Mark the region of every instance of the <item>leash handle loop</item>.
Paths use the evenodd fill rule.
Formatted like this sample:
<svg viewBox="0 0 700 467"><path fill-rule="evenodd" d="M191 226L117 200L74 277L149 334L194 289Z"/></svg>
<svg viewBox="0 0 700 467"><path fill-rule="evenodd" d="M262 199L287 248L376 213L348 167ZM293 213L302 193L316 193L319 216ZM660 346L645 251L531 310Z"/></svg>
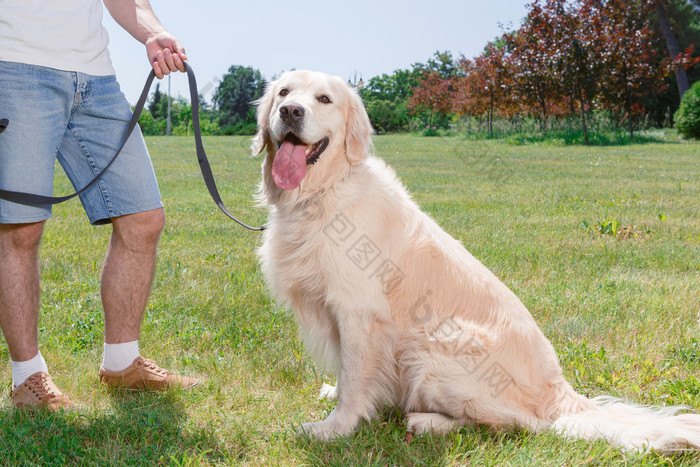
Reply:
<svg viewBox="0 0 700 467"><path fill-rule="evenodd" d="M189 64L184 61L187 71L191 102L192 116L197 157L205 184L213 200L224 214L246 229L253 231L263 231L268 226L252 227L243 222L230 213L224 204L219 194L207 156L203 146L199 116L199 101L198 90L195 76Z"/></svg>

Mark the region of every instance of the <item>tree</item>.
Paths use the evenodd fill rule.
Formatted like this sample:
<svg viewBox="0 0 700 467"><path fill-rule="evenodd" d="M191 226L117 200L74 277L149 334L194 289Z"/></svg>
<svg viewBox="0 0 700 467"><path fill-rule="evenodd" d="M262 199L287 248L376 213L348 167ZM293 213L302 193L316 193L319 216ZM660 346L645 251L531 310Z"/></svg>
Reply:
<svg viewBox="0 0 700 467"><path fill-rule="evenodd" d="M178 109L178 119L183 127L184 126L186 135L189 136L190 132L192 128L192 107L188 102L183 102Z"/></svg>
<svg viewBox="0 0 700 467"><path fill-rule="evenodd" d="M681 49L675 32L668 15L666 3L664 0L656 0L654 3L656 15L661 29L666 42L667 48L671 59L674 60L681 55ZM680 100L689 88L689 84L685 66L678 62L674 67L674 72L676 79Z"/></svg>
<svg viewBox="0 0 700 467"><path fill-rule="evenodd" d="M664 26L658 13L659 7L657 2L651 21L654 28L662 38L659 42L659 53L665 55L674 60L672 72L666 79L668 86L664 91L648 100L647 106L650 117L659 124L670 124L669 118L678 108L681 97L680 92L685 88L683 75L685 75L689 85L700 78L700 67L693 67L694 61L698 59L697 47L693 51L693 45L700 46L700 2L688 0L663 0L664 11L667 15L669 25ZM668 30L664 35L664 29L670 28L677 42L677 50L675 47L669 48L669 40L673 41L672 37L668 38Z"/></svg>
<svg viewBox="0 0 700 467"><path fill-rule="evenodd" d="M147 136L158 135L164 134L165 130L165 121L162 121L162 126L160 121L156 120L148 109L143 109L138 121L139 126L143 134Z"/></svg>
<svg viewBox="0 0 700 467"><path fill-rule="evenodd" d="M578 104L578 110L585 144L589 142L589 136L587 118L587 113L592 107L594 103L602 82L600 61L598 55L596 39L601 36L600 23L598 16L599 1L595 0L580 0L569 8L558 6L555 20L560 26L555 42L557 48L560 52L559 63L563 88L569 90L572 107Z"/></svg>
<svg viewBox="0 0 700 467"><path fill-rule="evenodd" d="M425 72L437 72L441 78L453 78L463 74L458 62L453 59L451 52L447 51L442 52L436 51L433 56L424 63L416 63L412 65L414 71L422 74Z"/></svg>
<svg viewBox="0 0 700 467"><path fill-rule="evenodd" d="M548 117L559 110L557 106L561 101L562 94L559 58L560 51L557 47L556 36L558 26L552 15L552 11L558 9L564 0L548 0L544 6L537 0L529 5L530 10L524 23L518 31L504 35L510 53L509 60L516 92L526 111L532 114L539 121L542 132L546 131Z"/></svg>
<svg viewBox="0 0 700 467"><path fill-rule="evenodd" d="M391 75L386 74L371 78L361 91L361 95L363 99L372 124L378 131L404 131L410 127L412 120L427 119L431 125L435 123L443 125L447 117L445 113L433 111L430 105L417 105L412 96L417 92L423 96L419 99L427 98L426 89L420 89L427 83L423 81L425 75L435 75L439 79L459 77L463 73L449 51L443 52L436 51L433 56L425 63L415 63L410 70L403 69L397 70Z"/></svg>
<svg viewBox="0 0 700 467"><path fill-rule="evenodd" d="M411 95L408 101L408 109L419 118L427 119L426 123L429 127L446 125L450 116L455 110L454 102L457 96L455 87L458 79L464 75L459 63L455 61L449 51L443 52L436 51L431 59L424 63L414 63L412 73L414 77L418 77L417 82L411 89Z"/></svg>
<svg viewBox="0 0 700 467"><path fill-rule="evenodd" d="M368 115L373 126L379 132L394 132L408 129L411 119L408 108L408 101L413 93L413 88L419 84L420 74L416 71L400 69L390 75L386 74L372 78L361 88L360 92L366 107Z"/></svg>
<svg viewBox="0 0 700 467"><path fill-rule="evenodd" d="M147 107L154 119L167 118L167 97L160 90L160 83L158 82L149 102Z"/></svg>
<svg viewBox="0 0 700 467"><path fill-rule="evenodd" d="M508 68L505 47L490 43L485 49L483 54L472 61L462 57L459 62L464 76L458 77L454 85L455 91L453 110L459 115L469 115L480 116L486 114L488 127L489 137L493 137L493 121L496 114L509 115L513 112L514 102L511 96L512 92L511 72Z"/></svg>
<svg viewBox="0 0 700 467"><path fill-rule="evenodd" d="M444 78L436 71L425 71L417 87L413 88L413 94L409 101L409 108L415 111L428 111L429 119L427 123L431 128L436 123L435 119L445 116L454 110L455 91L453 86L454 82L454 78Z"/></svg>
<svg viewBox="0 0 700 467"><path fill-rule="evenodd" d="M670 60L658 54L658 37L650 26L649 20L651 16L653 5L651 1L643 0L632 2L621 0L609 0L599 9L599 13L596 17L599 22L601 34L595 41L599 52L603 75L606 81L599 94L600 103L607 109L617 115L619 120L626 117L630 139L634 138L635 121L644 113L644 101L648 94L660 92L665 86L664 77L668 75Z"/></svg>
<svg viewBox="0 0 700 467"><path fill-rule="evenodd" d="M394 71L391 75L385 74L370 79L361 90L362 98L368 100L383 100L396 101L405 100L411 97L413 93L413 88L417 86L422 76L422 72L415 70L407 70L402 69Z"/></svg>
<svg viewBox="0 0 700 467"><path fill-rule="evenodd" d="M265 83L260 71L247 67L233 65L223 77L216 90L213 97L213 102L220 113L220 127L229 127L246 123L247 117L254 101L262 96Z"/></svg>

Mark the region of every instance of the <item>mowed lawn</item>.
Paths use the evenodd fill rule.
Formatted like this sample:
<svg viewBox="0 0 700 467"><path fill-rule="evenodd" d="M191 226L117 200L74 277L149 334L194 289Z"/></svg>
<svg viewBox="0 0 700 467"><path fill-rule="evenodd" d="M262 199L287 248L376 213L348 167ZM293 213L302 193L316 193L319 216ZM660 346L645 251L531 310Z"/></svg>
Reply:
<svg viewBox="0 0 700 467"><path fill-rule="evenodd" d="M78 200L57 207L45 233L42 250L41 349L57 383L81 408L58 415L17 413L9 404L11 370L4 342L0 350L0 464L145 465L249 464L254 465L582 465L695 465L700 455L626 454L604 442L568 441L550 434L535 435L518 429L495 432L482 428L465 428L449 435L406 438L401 413L388 406L375 421L363 424L353 436L322 444L296 435L292 426L326 417L335 404L317 399L321 384L333 380L311 362L296 336L296 323L286 308L268 295L254 252L261 242L260 233L246 231L225 217L212 202L201 179L191 137L147 138L169 218L160 245L157 273L141 340L142 353L168 368L204 379L196 391L140 394L107 391L97 383L102 347L102 314L99 296L99 275L110 228L89 226ZM685 404L700 410L700 143L682 142L672 133L657 133L658 142L617 146L514 145L496 141L470 141L455 137L375 136L376 153L394 167L421 207L516 292L557 349L566 376L580 392L593 396L607 394L649 404ZM262 159L249 157L249 137L211 137L204 141L224 200L244 221L260 225L267 215L254 201ZM71 190L62 174L57 177L57 194Z"/></svg>

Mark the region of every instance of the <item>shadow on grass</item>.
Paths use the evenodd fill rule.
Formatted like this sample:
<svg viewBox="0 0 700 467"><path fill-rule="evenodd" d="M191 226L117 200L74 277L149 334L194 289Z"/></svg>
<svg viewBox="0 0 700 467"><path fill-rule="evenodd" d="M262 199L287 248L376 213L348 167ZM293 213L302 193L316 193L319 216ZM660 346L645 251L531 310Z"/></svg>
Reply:
<svg viewBox="0 0 700 467"><path fill-rule="evenodd" d="M0 462L4 465L62 465L66 464L89 465L180 465L192 463L224 463L227 456L213 432L190 425L177 392L159 393L116 393L110 394L112 399L111 409L104 411L91 408L83 408L55 413L40 411L20 411L10 408L0 411Z"/></svg>

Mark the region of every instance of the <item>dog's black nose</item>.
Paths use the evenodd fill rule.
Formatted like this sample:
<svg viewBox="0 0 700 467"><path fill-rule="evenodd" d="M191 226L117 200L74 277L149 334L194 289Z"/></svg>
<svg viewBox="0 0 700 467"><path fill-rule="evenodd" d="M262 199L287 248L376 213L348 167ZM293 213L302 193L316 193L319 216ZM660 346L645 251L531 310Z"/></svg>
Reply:
<svg viewBox="0 0 700 467"><path fill-rule="evenodd" d="M286 105L281 107L279 111L281 116L282 120L288 123L297 123L303 119L305 111L303 107L296 105Z"/></svg>
<svg viewBox="0 0 700 467"><path fill-rule="evenodd" d="M3 118L1 119L0 120L0 133L1 133L5 130L9 123L8 119Z"/></svg>

